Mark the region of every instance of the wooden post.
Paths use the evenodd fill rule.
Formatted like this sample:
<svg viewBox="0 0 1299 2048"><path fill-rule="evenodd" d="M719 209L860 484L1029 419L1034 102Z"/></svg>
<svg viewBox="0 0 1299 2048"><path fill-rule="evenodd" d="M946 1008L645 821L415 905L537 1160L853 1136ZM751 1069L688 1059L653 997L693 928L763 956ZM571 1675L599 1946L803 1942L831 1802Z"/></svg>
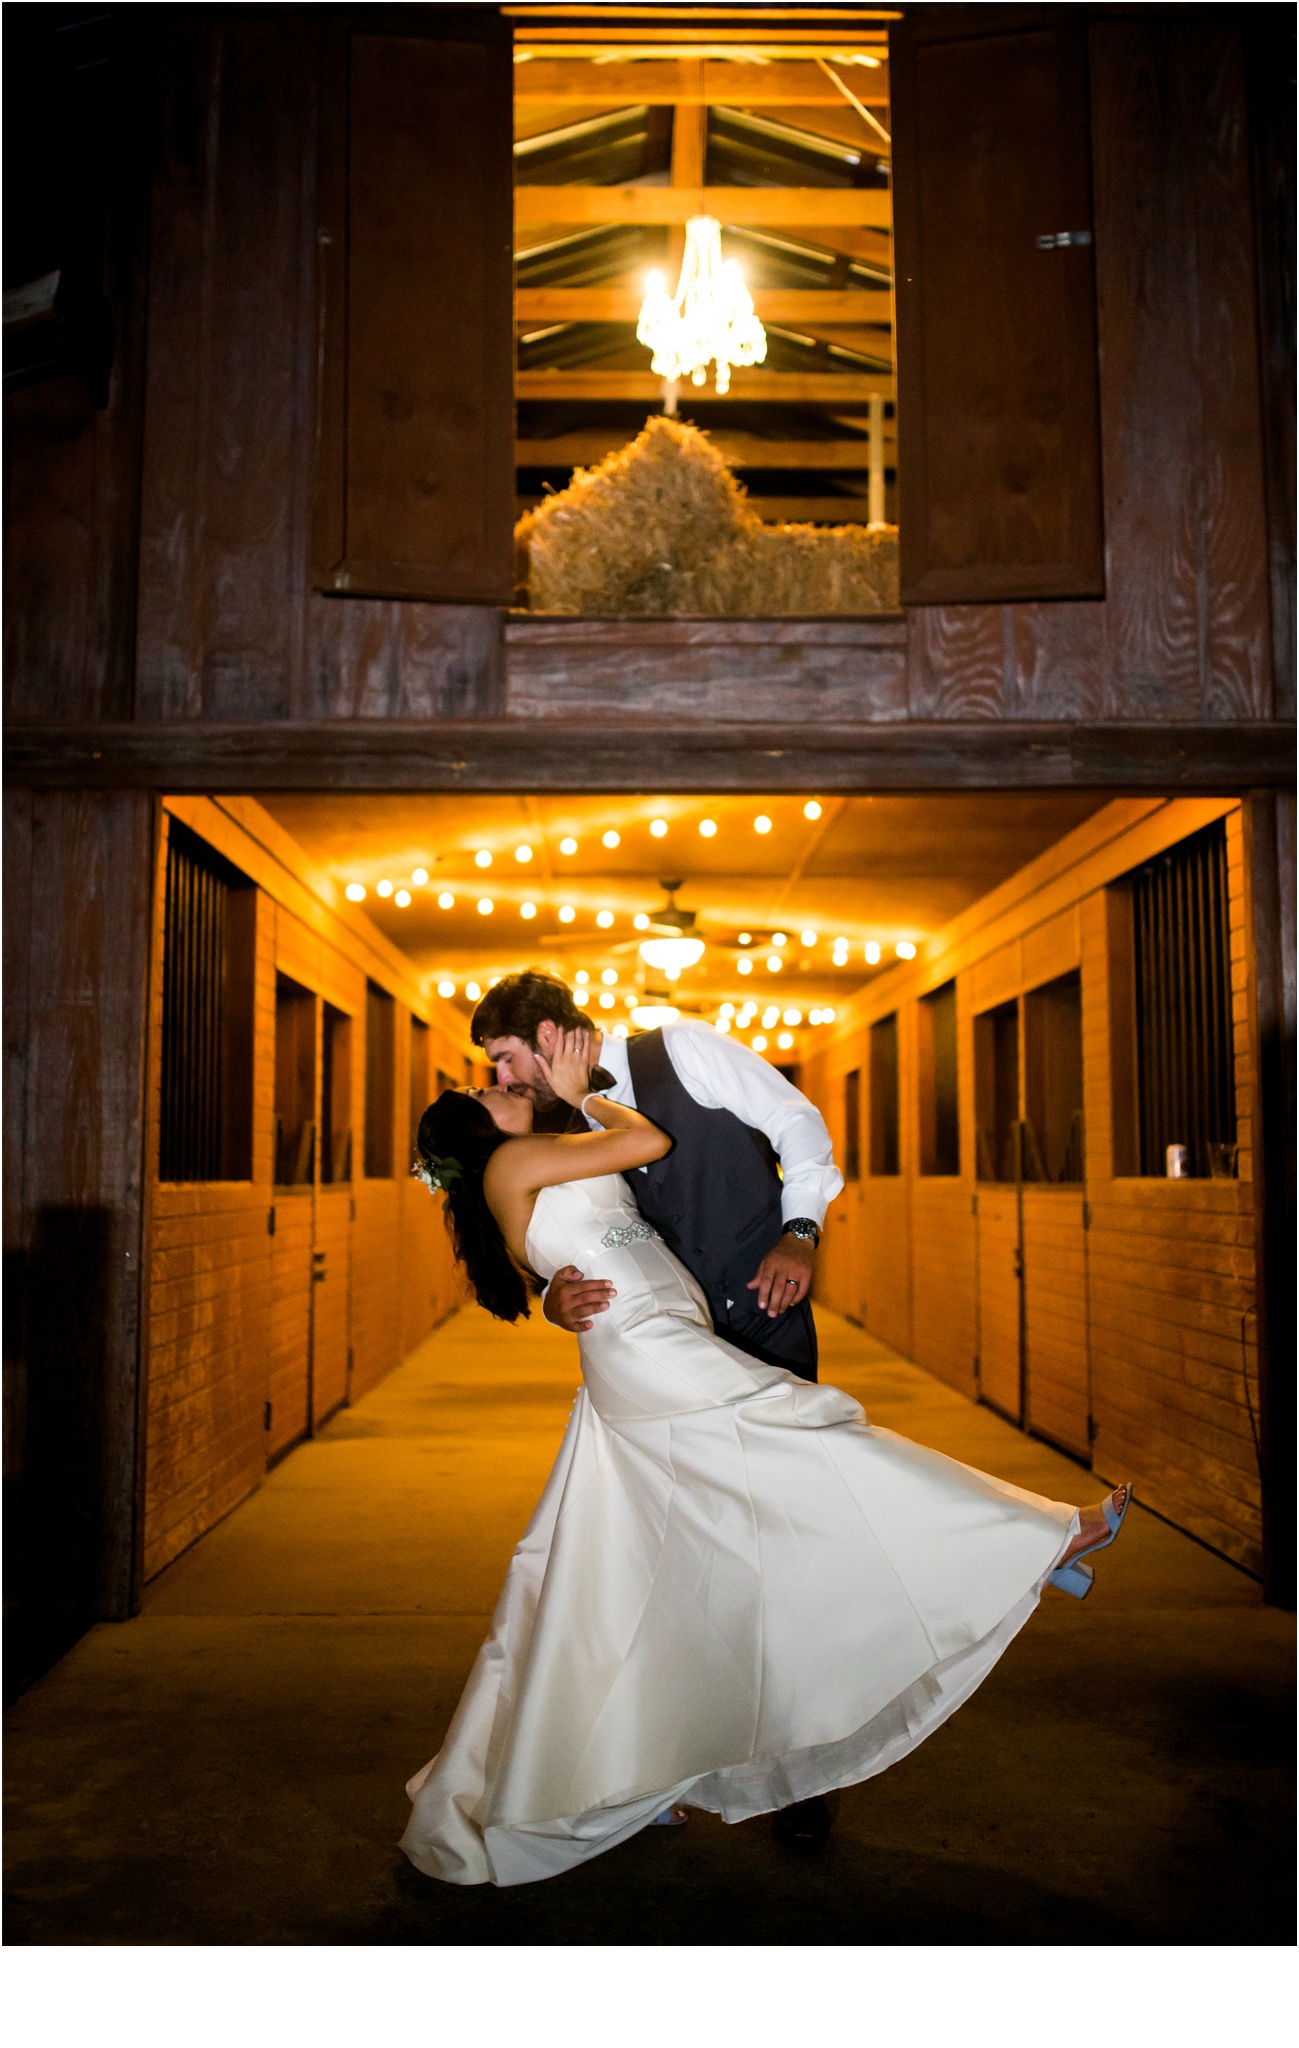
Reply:
<svg viewBox="0 0 1299 2048"><path fill-rule="evenodd" d="M885 508L885 476L883 414L884 402L882 394L876 393L869 400L868 497L868 524L871 528L886 525Z"/></svg>
<svg viewBox="0 0 1299 2048"><path fill-rule="evenodd" d="M1243 806L1249 957L1255 1068L1254 1171L1256 1243L1260 1457L1262 1487L1265 1596L1271 1604L1292 1609L1295 1603L1293 1438L1295 1426L1295 1116L1294 793L1265 791L1249 794Z"/></svg>

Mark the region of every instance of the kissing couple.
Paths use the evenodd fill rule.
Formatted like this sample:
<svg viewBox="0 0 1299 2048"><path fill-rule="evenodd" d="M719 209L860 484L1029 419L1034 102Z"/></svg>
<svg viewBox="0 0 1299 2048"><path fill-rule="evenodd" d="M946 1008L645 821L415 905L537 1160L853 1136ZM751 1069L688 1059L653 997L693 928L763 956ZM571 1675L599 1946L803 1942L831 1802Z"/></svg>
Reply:
<svg viewBox="0 0 1299 2048"><path fill-rule="evenodd" d="M842 1184L824 1122L810 1101L754 1052L711 1028L682 1020L625 1040L602 1036L561 981L533 971L497 982L474 1011L471 1035L497 1069L497 1086L446 1090L421 1118L416 1173L444 1195L456 1250L479 1304L513 1323L544 1288L546 1318L578 1336L583 1383L542 1497L514 1553L491 1625L439 1753L407 1785L413 1812L400 1846L418 1870L449 1883L512 1885L556 1875L695 1807L734 1823L766 1812L790 1846L818 1847L830 1829L825 1794L875 1775L912 1751L972 1695L1034 1610L1048 1581L1081 1598L1093 1581L1083 1556L1113 1541L1132 1498L1127 1486L1083 1511L1021 1490L870 1424L855 1399L818 1381L810 1292L821 1221Z"/></svg>

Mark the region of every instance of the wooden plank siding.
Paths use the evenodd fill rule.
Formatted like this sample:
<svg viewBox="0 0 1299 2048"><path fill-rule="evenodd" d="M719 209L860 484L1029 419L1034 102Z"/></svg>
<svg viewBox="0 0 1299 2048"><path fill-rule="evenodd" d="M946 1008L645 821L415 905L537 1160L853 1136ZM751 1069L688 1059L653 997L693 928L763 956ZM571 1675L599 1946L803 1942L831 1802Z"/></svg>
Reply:
<svg viewBox="0 0 1299 2048"><path fill-rule="evenodd" d="M842 1158L843 1074L867 1065L870 1024L896 1011L900 1020L901 1174L867 1178L832 1207L816 1295L966 1394L974 1393L1089 1464L1109 1483L1130 1477L1147 1505L1254 1573L1262 1564L1252 1127L1256 1092L1246 967L1246 907L1240 804L1225 799L1116 800L925 943L919 958L881 974L839 1015L833 1042L804 1068L806 1090L824 1111ZM1219 816L1227 833L1239 1177L1172 1181L1116 1172L1113 1009L1106 886ZM1086 1178L1081 1186L982 1182L975 1177L973 1027L976 1015L1076 968L1081 972ZM919 1175L915 1013L920 997L956 977L961 1174L934 1178ZM1025 1413L1020 1417L1020 1315L1023 1319Z"/></svg>
<svg viewBox="0 0 1299 2048"><path fill-rule="evenodd" d="M158 887L152 946L148 1135L147 1384L142 1576L150 1579L256 1487L272 1461L395 1366L463 1298L437 1201L410 1178L409 1017L429 1025L432 1068L459 1072L467 1046L460 1016L427 991L407 960L309 864L295 844L255 802L181 798L164 802L164 828L175 815L247 875L256 888L252 1176L240 1182L160 1184L157 1179L161 1070L162 890ZM355 1179L350 1184L320 1181L289 1189L274 1186L275 1000L279 972L306 988L323 1000L352 1017L350 1091ZM365 1067L364 1011L367 976L386 988L398 1005L394 1173L381 1181L361 1176ZM322 1033L316 1029L317 1091L320 1079Z"/></svg>

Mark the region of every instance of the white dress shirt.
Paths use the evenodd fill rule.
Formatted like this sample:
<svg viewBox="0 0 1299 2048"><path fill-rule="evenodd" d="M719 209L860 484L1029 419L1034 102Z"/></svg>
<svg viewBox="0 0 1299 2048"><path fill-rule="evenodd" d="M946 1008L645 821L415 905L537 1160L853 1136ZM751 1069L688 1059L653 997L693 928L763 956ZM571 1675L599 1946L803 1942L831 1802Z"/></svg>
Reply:
<svg viewBox="0 0 1299 2048"><path fill-rule="evenodd" d="M757 1053L710 1027L679 1019L661 1028L673 1070L688 1093L704 1108L728 1110L744 1123L763 1132L781 1162L783 1221L805 1216L821 1227L829 1203L845 1185L833 1159L831 1138L822 1117L810 1101ZM636 1108L626 1041L604 1034L598 1062L615 1077L615 1086L602 1092L613 1100Z"/></svg>

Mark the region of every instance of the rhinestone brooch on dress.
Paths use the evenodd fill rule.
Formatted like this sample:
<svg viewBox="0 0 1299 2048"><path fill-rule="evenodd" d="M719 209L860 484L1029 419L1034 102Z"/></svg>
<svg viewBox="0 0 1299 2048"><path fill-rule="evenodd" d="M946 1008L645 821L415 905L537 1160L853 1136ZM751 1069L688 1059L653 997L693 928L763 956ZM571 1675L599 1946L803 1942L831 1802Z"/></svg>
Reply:
<svg viewBox="0 0 1299 2048"><path fill-rule="evenodd" d="M614 1226L607 1231L600 1241L605 1248L620 1248L636 1241L657 1239L658 1234L648 1223L642 1221L626 1226Z"/></svg>

